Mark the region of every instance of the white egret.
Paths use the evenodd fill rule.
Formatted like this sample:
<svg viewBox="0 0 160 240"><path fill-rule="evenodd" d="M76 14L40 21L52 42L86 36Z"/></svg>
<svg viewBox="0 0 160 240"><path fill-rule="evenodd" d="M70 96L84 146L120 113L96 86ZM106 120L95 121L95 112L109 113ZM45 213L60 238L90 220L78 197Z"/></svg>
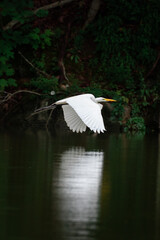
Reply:
<svg viewBox="0 0 160 240"><path fill-rule="evenodd" d="M70 97L60 100L49 106L44 108L38 109L36 112L40 111L44 109L49 110L47 109L52 109L56 106L58 105L62 105L63 112L64 114L64 118L66 122L68 127L74 132L80 133L85 132L87 127L91 130L96 133L104 132L106 130L104 124L101 112L103 105L99 103L104 102L115 102L116 100L104 98L102 97L95 98L94 95L90 94L83 94L79 95Z"/></svg>

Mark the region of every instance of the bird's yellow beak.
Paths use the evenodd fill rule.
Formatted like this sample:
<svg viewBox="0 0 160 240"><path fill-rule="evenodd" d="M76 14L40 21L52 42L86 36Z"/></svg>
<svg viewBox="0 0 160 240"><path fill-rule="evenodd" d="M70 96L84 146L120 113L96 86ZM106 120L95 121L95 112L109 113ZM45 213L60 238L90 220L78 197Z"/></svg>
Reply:
<svg viewBox="0 0 160 240"><path fill-rule="evenodd" d="M112 99L106 99L108 98L104 99L108 102L116 102L116 100Z"/></svg>

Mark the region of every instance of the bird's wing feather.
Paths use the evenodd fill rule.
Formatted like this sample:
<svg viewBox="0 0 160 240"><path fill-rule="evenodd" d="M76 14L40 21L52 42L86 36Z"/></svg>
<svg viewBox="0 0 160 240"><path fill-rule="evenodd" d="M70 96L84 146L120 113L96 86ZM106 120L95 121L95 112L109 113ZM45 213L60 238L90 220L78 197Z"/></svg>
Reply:
<svg viewBox="0 0 160 240"><path fill-rule="evenodd" d="M87 127L89 127L92 131L100 133L100 132L104 132L105 130L103 119L101 113L102 105L95 102L89 97L82 95L72 98L68 98L66 101L74 110L76 113Z"/></svg>
<svg viewBox="0 0 160 240"><path fill-rule="evenodd" d="M66 122L68 127L74 132L81 132L81 133L85 131L86 131L86 126L79 116L77 114L73 108L69 105L63 105L62 107L64 115L64 118Z"/></svg>

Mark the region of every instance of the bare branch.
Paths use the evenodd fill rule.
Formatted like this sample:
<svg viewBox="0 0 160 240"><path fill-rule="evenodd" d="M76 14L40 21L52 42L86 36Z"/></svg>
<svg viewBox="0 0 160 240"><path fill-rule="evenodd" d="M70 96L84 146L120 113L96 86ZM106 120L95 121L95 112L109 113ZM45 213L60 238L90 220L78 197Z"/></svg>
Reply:
<svg viewBox="0 0 160 240"><path fill-rule="evenodd" d="M60 49L60 53L58 63L60 69L60 73L59 84L62 84L64 81L68 83L69 86L70 84L70 83L67 77L65 68L64 63L64 59L66 48L67 46L70 33L71 26L71 22L68 23L68 24L66 33L64 39L63 37L63 42L61 44Z"/></svg>
<svg viewBox="0 0 160 240"><path fill-rule="evenodd" d="M157 56L156 60L153 65L150 71L146 74L145 79L146 79L152 74L158 63L160 59L160 50Z"/></svg>
<svg viewBox="0 0 160 240"><path fill-rule="evenodd" d="M38 114L39 114L46 111L51 110L52 110L53 113L53 111L56 107L56 105L54 103L50 105L45 107L40 107L42 108L37 109L31 114L30 115L28 118L30 118L35 115ZM48 121L49 123L49 120Z"/></svg>
<svg viewBox="0 0 160 240"><path fill-rule="evenodd" d="M43 71L34 66L20 51L18 51L19 55L30 65L33 69L35 69L38 74L43 75L48 78L52 78L50 77L52 76Z"/></svg>
<svg viewBox="0 0 160 240"><path fill-rule="evenodd" d="M92 0L92 1L88 14L87 19L83 27L84 30L88 25L89 23L93 21L98 12L99 8L100 8L101 0Z"/></svg>
<svg viewBox="0 0 160 240"><path fill-rule="evenodd" d="M43 10L47 10L58 7L62 7L64 5L69 3L73 1L76 1L74 0L62 0L55 2L44 6L37 9L31 12L35 15L38 11ZM19 23L19 20L13 20L11 21L6 25L3 27L4 32L5 31L9 29L12 29L15 25ZM27 16L26 19L28 18Z"/></svg>
<svg viewBox="0 0 160 240"><path fill-rule="evenodd" d="M2 104L10 100L13 96L18 94L21 93L28 93L38 95L40 96L42 94L33 91L27 90L19 90L13 93L9 93L5 92L7 94L1 102L0 100L0 104Z"/></svg>
<svg viewBox="0 0 160 240"><path fill-rule="evenodd" d="M4 32L5 31L9 29L12 29L15 25L19 23L19 21L17 20L14 20L10 21L7 25L3 27Z"/></svg>
<svg viewBox="0 0 160 240"><path fill-rule="evenodd" d="M51 110L51 111L48 118L45 126L46 126L46 129L48 129L48 125L52 115L53 111L54 110L56 106Z"/></svg>
<svg viewBox="0 0 160 240"><path fill-rule="evenodd" d="M34 9L34 14L35 14L40 10L47 10L58 7L62 7L64 5L73 1L76 1L74 0L59 0L59 1L46 5L35 10Z"/></svg>
<svg viewBox="0 0 160 240"><path fill-rule="evenodd" d="M59 63L59 66L62 74L61 78L63 78L63 80L65 80L68 84L69 86L70 84L68 77L67 79L65 67L64 65L63 58L61 58L58 63ZM62 81L60 78L60 84Z"/></svg>

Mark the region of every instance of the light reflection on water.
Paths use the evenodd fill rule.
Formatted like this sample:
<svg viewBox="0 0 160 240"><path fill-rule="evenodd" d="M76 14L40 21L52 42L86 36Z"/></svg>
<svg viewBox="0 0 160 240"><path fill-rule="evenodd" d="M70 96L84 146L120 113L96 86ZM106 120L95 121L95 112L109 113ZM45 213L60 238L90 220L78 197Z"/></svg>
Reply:
<svg viewBox="0 0 160 240"><path fill-rule="evenodd" d="M8 134L6 133L0 134L0 239L11 240L104 240L158 240L160 237L160 188L160 139L159 135L141 136L111 135L90 136L88 135L72 135L66 138L53 136L49 136L44 132L40 132L35 134L31 133Z"/></svg>
<svg viewBox="0 0 160 240"><path fill-rule="evenodd" d="M93 151L85 151L85 149L81 147L73 147L68 150L62 153L60 157L60 162L57 168L56 175L53 176L53 195L57 200L56 206L58 213L57 220L62 222L61 229L64 234L68 232L68 227L70 230L69 235L69 239L88 239L89 233L96 228L97 221L98 217L100 196L100 189L102 176L103 158L103 152Z"/></svg>

